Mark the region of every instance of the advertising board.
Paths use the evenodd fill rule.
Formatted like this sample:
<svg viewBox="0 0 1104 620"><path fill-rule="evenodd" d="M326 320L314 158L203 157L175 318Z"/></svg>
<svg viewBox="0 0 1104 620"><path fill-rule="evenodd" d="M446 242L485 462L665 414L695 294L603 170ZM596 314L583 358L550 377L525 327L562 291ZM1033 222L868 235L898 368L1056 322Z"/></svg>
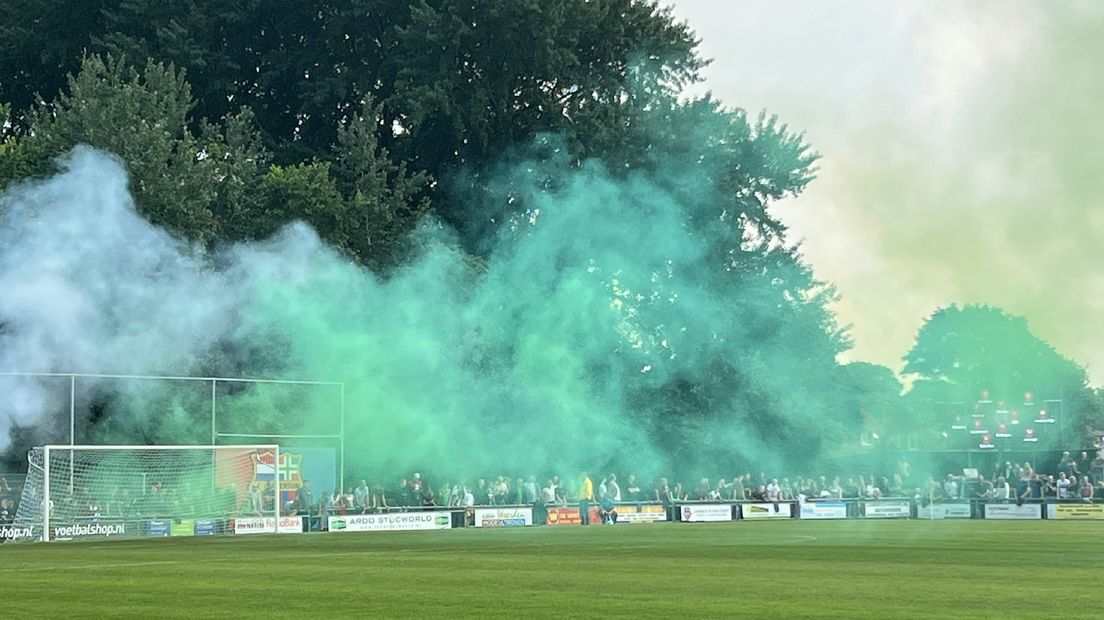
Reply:
<svg viewBox="0 0 1104 620"><path fill-rule="evenodd" d="M728 504L684 504L679 507L681 520L685 522L710 522L729 521L733 519L733 506Z"/></svg>
<svg viewBox="0 0 1104 620"><path fill-rule="evenodd" d="M1104 520L1104 504L1072 503L1047 504L1047 518L1063 520L1072 519Z"/></svg>
<svg viewBox="0 0 1104 620"><path fill-rule="evenodd" d="M615 506L618 517L618 523L650 523L667 521L667 514L664 506L657 504L625 504Z"/></svg>
<svg viewBox="0 0 1104 620"><path fill-rule="evenodd" d="M118 536L125 536L129 532L133 534L136 529L136 523L120 522L112 522L108 523L90 523L74 524L51 526L52 532L51 539L107 538Z"/></svg>
<svg viewBox="0 0 1104 620"><path fill-rule="evenodd" d="M1042 506L1039 504L1025 504L1021 505L1011 504L986 504L984 507L984 519L1042 519Z"/></svg>
<svg viewBox="0 0 1104 620"><path fill-rule="evenodd" d="M28 540L36 538L36 534L35 529L29 526L18 526L8 524L4 525L0 525L0 542L17 541Z"/></svg>
<svg viewBox="0 0 1104 620"><path fill-rule="evenodd" d="M166 519L165 520L158 519L154 520L150 520L147 524L146 535L152 537L168 537L171 533L171 521Z"/></svg>
<svg viewBox="0 0 1104 620"><path fill-rule="evenodd" d="M788 502L778 502L776 503L746 503L740 505L740 514L742 519L787 519L792 517L792 504Z"/></svg>
<svg viewBox="0 0 1104 620"><path fill-rule="evenodd" d="M499 508L475 508L474 513L474 526L479 527L517 527L533 525L533 511L531 507L501 507Z"/></svg>
<svg viewBox="0 0 1104 620"><path fill-rule="evenodd" d="M212 519L200 519L195 521L195 535L200 536L209 535L213 535L217 533L217 521Z"/></svg>
<svg viewBox="0 0 1104 620"><path fill-rule="evenodd" d="M180 520L172 521L170 525L170 530L171 536L193 536L195 533L195 521L192 519L182 519Z"/></svg>
<svg viewBox="0 0 1104 620"><path fill-rule="evenodd" d="M800 519L843 519L847 518L847 509L845 503L832 501L828 502L816 501L818 502L806 502L800 506Z"/></svg>
<svg viewBox="0 0 1104 620"><path fill-rule="evenodd" d="M579 507L549 507L546 521L548 525L558 526L563 525L578 525L582 524ZM592 506L588 509L589 524L601 524L601 520L596 507Z"/></svg>
<svg viewBox="0 0 1104 620"><path fill-rule="evenodd" d="M245 518L238 518L234 520L234 534L242 534L274 533L276 528L275 518L271 517L247 517Z"/></svg>
<svg viewBox="0 0 1104 620"><path fill-rule="evenodd" d="M328 516L328 531L335 532L405 531L420 530L439 530L451 528L451 518L450 513L442 511L428 511L424 512L409 512L362 515Z"/></svg>
<svg viewBox="0 0 1104 620"><path fill-rule="evenodd" d="M917 506L917 519L943 519L962 518L966 519L971 518L971 511L969 503L941 503L925 506Z"/></svg>
<svg viewBox="0 0 1104 620"><path fill-rule="evenodd" d="M909 501L903 500L888 500L890 501L864 502L864 517L869 518L907 518L911 516Z"/></svg>

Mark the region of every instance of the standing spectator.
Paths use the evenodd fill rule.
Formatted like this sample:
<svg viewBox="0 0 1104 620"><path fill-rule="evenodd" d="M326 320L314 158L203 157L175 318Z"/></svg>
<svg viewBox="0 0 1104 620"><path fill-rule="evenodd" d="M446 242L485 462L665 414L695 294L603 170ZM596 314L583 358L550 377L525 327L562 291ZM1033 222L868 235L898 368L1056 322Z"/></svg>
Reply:
<svg viewBox="0 0 1104 620"><path fill-rule="evenodd" d="M1078 473L1076 464L1068 451L1063 451L1058 468L1059 474L1071 474Z"/></svg>
<svg viewBox="0 0 1104 620"><path fill-rule="evenodd" d="M370 497L370 492L366 480L361 480L360 482L354 491L354 504L355 510L361 514L365 514L369 511Z"/></svg>
<svg viewBox="0 0 1104 620"><path fill-rule="evenodd" d="M524 503L529 504L535 504L538 499L538 489L535 475L530 475L522 487L524 491L523 496Z"/></svg>
<svg viewBox="0 0 1104 620"><path fill-rule="evenodd" d="M745 477L741 475L733 479L732 485L732 499L739 501L745 500L747 496L746 490L744 484Z"/></svg>
<svg viewBox="0 0 1104 620"><path fill-rule="evenodd" d="M1058 499L1063 500L1069 498L1069 491L1070 481L1067 475L1066 471L1060 471L1059 476L1055 482L1056 494Z"/></svg>
<svg viewBox="0 0 1104 620"><path fill-rule="evenodd" d="M839 477L834 477L830 486L828 490L829 496L834 499L843 499L843 489Z"/></svg>
<svg viewBox="0 0 1104 620"><path fill-rule="evenodd" d="M601 479L597 489L597 497L600 498L605 495L608 491L608 478L604 476Z"/></svg>
<svg viewBox="0 0 1104 620"><path fill-rule="evenodd" d="M610 473L608 477L607 491L614 502L618 502L622 501L622 491L617 481L617 477L615 473Z"/></svg>
<svg viewBox="0 0 1104 620"><path fill-rule="evenodd" d="M412 495L406 478L401 478L398 487L393 495L399 506L404 507L409 507L412 503Z"/></svg>
<svg viewBox="0 0 1104 620"><path fill-rule="evenodd" d="M485 479L479 478L473 493L475 504L481 506L491 504L490 496L490 492L486 484Z"/></svg>
<svg viewBox="0 0 1104 620"><path fill-rule="evenodd" d="M634 502L639 502L643 500L642 490L637 480L635 475L631 474L628 477L625 492L625 497L627 501Z"/></svg>
<svg viewBox="0 0 1104 620"><path fill-rule="evenodd" d="M781 489L776 478L770 481L766 488L767 497L768 501L777 502L781 500Z"/></svg>
<svg viewBox="0 0 1104 620"><path fill-rule="evenodd" d="M546 505L552 505L557 503L555 486L550 478L541 491L541 501Z"/></svg>
<svg viewBox="0 0 1104 620"><path fill-rule="evenodd" d="M1083 477L1090 474L1091 462L1086 451L1082 451L1076 463L1077 473Z"/></svg>
<svg viewBox="0 0 1104 620"><path fill-rule="evenodd" d="M959 485L953 474L948 474L943 488L948 498L955 499L959 497Z"/></svg>
<svg viewBox="0 0 1104 620"><path fill-rule="evenodd" d="M997 500L1007 501L1010 497L1011 492L1011 488L1006 479L1002 476L997 478L997 479L994 489L993 498Z"/></svg>
<svg viewBox="0 0 1104 620"><path fill-rule="evenodd" d="M581 522L584 525L589 524L589 508L590 504L595 499L593 482L585 471L581 475L579 495L578 497Z"/></svg>
<svg viewBox="0 0 1104 620"><path fill-rule="evenodd" d="M297 513L300 515L310 516L315 503L313 490L311 489L309 481L303 480L301 487L297 491L295 503Z"/></svg>

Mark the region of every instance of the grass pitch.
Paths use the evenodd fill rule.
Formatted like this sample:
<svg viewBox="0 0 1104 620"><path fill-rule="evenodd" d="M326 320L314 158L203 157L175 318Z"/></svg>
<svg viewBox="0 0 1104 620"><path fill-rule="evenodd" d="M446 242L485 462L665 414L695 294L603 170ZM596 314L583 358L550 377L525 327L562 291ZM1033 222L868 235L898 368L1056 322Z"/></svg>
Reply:
<svg viewBox="0 0 1104 620"><path fill-rule="evenodd" d="M669 524L388 533L352 533L0 545L0 576L4 618L110 617L115 618L180 618L609 617L1008 618L1099 618L1104 584L1104 523L1039 521L790 521L761 523Z"/></svg>

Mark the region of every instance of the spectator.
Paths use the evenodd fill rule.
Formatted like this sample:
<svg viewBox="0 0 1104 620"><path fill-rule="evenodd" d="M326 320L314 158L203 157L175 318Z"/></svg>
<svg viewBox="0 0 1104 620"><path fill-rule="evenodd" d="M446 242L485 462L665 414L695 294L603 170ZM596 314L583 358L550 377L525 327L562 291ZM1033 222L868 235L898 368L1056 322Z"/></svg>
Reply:
<svg viewBox="0 0 1104 620"><path fill-rule="evenodd" d="M370 497L370 492L368 488L366 480L361 480L359 484L354 491L354 509L361 514L365 514L369 511Z"/></svg>
<svg viewBox="0 0 1104 620"><path fill-rule="evenodd" d="M552 505L557 503L556 498L556 492L555 487L551 479L549 479L541 491L541 501L546 505Z"/></svg>
<svg viewBox="0 0 1104 620"><path fill-rule="evenodd" d="M601 499L599 505L599 514L604 524L614 525L617 521L617 514L612 496L607 492Z"/></svg>
<svg viewBox="0 0 1104 620"><path fill-rule="evenodd" d="M1094 489L1091 480L1088 476L1084 476L1084 481L1081 488L1080 495L1082 502L1091 503L1094 495Z"/></svg>
<svg viewBox="0 0 1104 620"><path fill-rule="evenodd" d="M741 475L734 478L731 484L731 496L733 500L746 500L746 490L744 484L744 477Z"/></svg>
<svg viewBox="0 0 1104 620"><path fill-rule="evenodd" d="M1058 466L1058 470L1059 474L1071 474L1078 473L1076 464L1068 451L1063 451L1061 459Z"/></svg>
<svg viewBox="0 0 1104 620"><path fill-rule="evenodd" d="M1064 500L1069 498L1069 491L1070 481L1067 475L1066 471L1060 471L1058 479L1055 481L1056 495L1059 500Z"/></svg>
<svg viewBox="0 0 1104 620"><path fill-rule="evenodd" d="M828 491L829 494L828 497L836 499L843 499L843 488L840 482L839 477L834 477Z"/></svg>
<svg viewBox="0 0 1104 620"><path fill-rule="evenodd" d="M474 500L477 505L488 505L491 503L490 496L490 492L486 485L485 479L481 478L477 480L477 483L473 492Z"/></svg>
<svg viewBox="0 0 1104 620"><path fill-rule="evenodd" d="M994 487L993 498L997 500L1007 501L1010 497L1011 491L1011 487L1005 478L1003 476L998 477Z"/></svg>
<svg viewBox="0 0 1104 620"><path fill-rule="evenodd" d="M621 489L617 481L617 477L615 473L610 473L607 488L611 498L614 502L618 502L622 501L622 494Z"/></svg>
<svg viewBox="0 0 1104 620"><path fill-rule="evenodd" d="M948 498L959 498L959 485L952 473L948 474L943 489Z"/></svg>
<svg viewBox="0 0 1104 620"><path fill-rule="evenodd" d="M770 483L766 487L767 499L772 502L777 502L781 500L781 488L778 483L778 479L771 479Z"/></svg>
<svg viewBox="0 0 1104 620"><path fill-rule="evenodd" d="M589 509L590 503L594 501L594 485L588 474L584 471L581 476L580 483L579 498L579 507L581 522L584 525L589 524Z"/></svg>
<svg viewBox="0 0 1104 620"><path fill-rule="evenodd" d="M465 485L464 488L463 498L461 504L462 507L467 508L473 508L476 504L476 499L472 489L469 485Z"/></svg>
<svg viewBox="0 0 1104 620"><path fill-rule="evenodd" d="M627 501L634 502L639 502L644 500L642 490L637 480L635 475L631 474L628 477L625 492L626 492L625 497Z"/></svg>
<svg viewBox="0 0 1104 620"><path fill-rule="evenodd" d="M400 479L398 487L393 495L400 507L409 507L412 503L412 495L406 478Z"/></svg>
<svg viewBox="0 0 1104 620"><path fill-rule="evenodd" d="M296 493L295 508L299 515L309 516L315 504L313 491L308 480L303 480L301 486Z"/></svg>
<svg viewBox="0 0 1104 620"><path fill-rule="evenodd" d="M538 490L535 475L530 475L523 486L524 493L523 494L524 503L529 504L535 504L538 499Z"/></svg>
<svg viewBox="0 0 1104 620"><path fill-rule="evenodd" d="M844 497L850 499L855 499L859 497L859 488L856 482L853 478L848 478L846 485L844 487ZM816 490L811 488L811 492Z"/></svg>
<svg viewBox="0 0 1104 620"><path fill-rule="evenodd" d="M1086 451L1082 451L1076 463L1077 473L1083 477L1086 475L1090 474L1091 462Z"/></svg>

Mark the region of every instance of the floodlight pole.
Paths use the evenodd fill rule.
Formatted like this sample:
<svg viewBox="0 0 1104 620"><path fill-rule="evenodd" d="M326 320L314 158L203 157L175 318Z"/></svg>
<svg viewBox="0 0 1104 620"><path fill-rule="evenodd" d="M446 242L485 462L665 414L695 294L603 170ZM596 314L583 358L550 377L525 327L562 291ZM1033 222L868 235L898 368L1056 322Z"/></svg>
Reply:
<svg viewBox="0 0 1104 620"><path fill-rule="evenodd" d="M340 422L339 433L340 437L339 442L339 468L340 476L338 484L342 494L344 494L345 470L345 383L340 383Z"/></svg>
<svg viewBox="0 0 1104 620"><path fill-rule="evenodd" d="M217 412L216 407L217 383L217 379L212 379L211 384L211 445L216 445L217 441L217 427L216 420Z"/></svg>
<svg viewBox="0 0 1104 620"><path fill-rule="evenodd" d="M73 446L75 442L75 395L76 375L70 375L70 422L69 445ZM74 488L74 467L73 460L74 454L72 449L69 450L69 491L72 496Z"/></svg>

